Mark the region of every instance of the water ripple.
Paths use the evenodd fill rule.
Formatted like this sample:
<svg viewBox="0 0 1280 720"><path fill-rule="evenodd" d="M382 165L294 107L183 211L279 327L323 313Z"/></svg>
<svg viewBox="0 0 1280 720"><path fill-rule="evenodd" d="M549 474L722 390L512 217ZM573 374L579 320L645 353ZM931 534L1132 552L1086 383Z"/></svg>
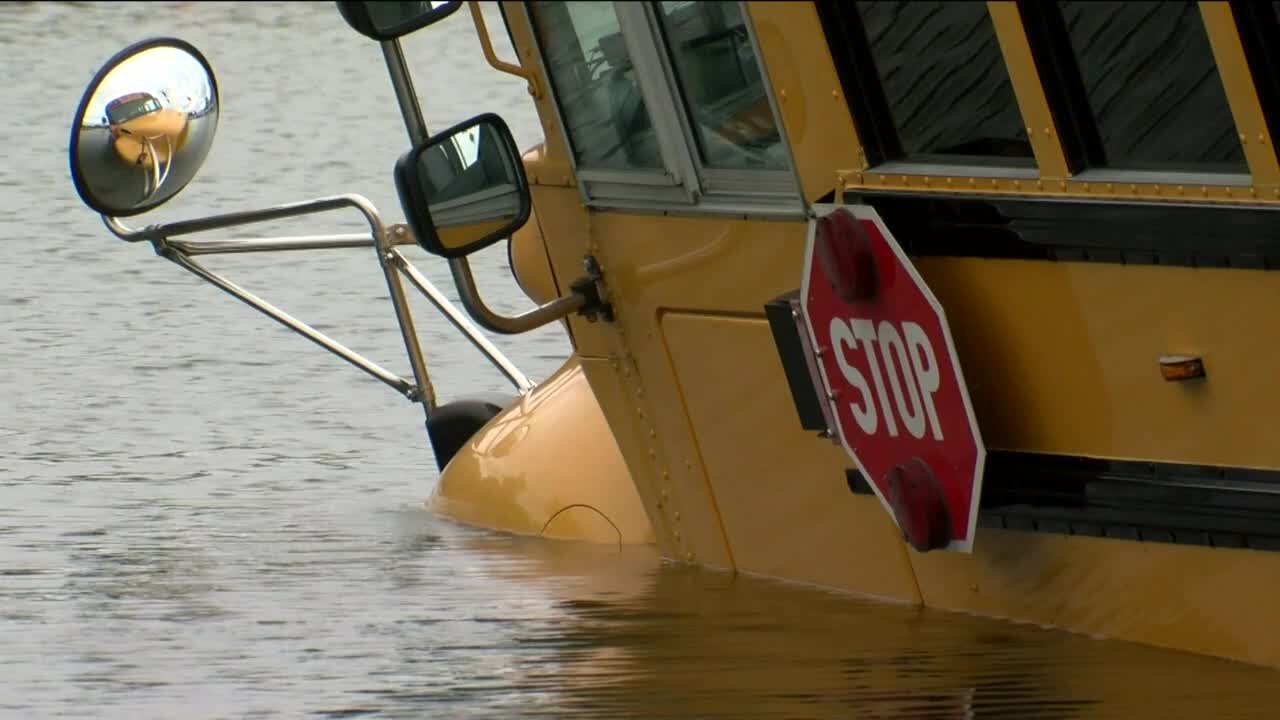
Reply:
<svg viewBox="0 0 1280 720"><path fill-rule="evenodd" d="M648 549L590 548L469 530L427 516L420 503L437 478L417 407L140 247L115 241L76 200L62 153L74 107L95 68L125 44L153 35L181 36L202 48L219 74L224 110L211 159L183 196L146 223L348 192L365 193L393 221L401 219L389 170L408 144L377 46L347 30L330 3L42 3L8 3L0 14L0 46L6 59L8 107L35 111L0 172L0 280L0 532L0 717L175 718L494 718L880 718L1277 717L1280 687L1274 672L1029 628L866 603L826 593L666 566ZM390 368L408 371L381 273L367 251L210 258L209 265ZM523 148L542 133L522 81L487 70L465 12L404 42L431 127L441 128L485 109L503 112ZM508 389L422 300L414 302L434 381L444 397ZM555 325L524 337L498 339L535 379L549 376L569 351L563 332ZM474 261L494 305L516 312L529 306L510 279L502 246L493 246ZM336 213L262 227L263 234L359 231L359 219ZM424 259L426 275L447 281L443 265ZM514 56L496 29L499 56Z"/></svg>

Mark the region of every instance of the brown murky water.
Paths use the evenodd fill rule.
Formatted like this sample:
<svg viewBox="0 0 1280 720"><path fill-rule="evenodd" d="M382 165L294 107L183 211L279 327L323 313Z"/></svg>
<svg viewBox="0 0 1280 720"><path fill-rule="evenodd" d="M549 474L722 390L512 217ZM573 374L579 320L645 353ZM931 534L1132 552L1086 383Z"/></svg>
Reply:
<svg viewBox="0 0 1280 720"><path fill-rule="evenodd" d="M0 54L9 130L0 171L0 634L0 716L117 718L369 717L1038 718L1274 718L1280 716L1280 673L994 621L880 605L768 581L664 566L652 552L552 543L460 528L420 510L436 474L416 407L141 248L114 241L74 196L64 157L70 119L84 83L119 47L152 34L176 35L200 46L220 75L224 113L211 160L194 183L156 218L186 217L344 192L367 194L391 221L401 219L389 171L407 142L377 47L346 29L330 3L9 4L0 7ZM334 251L310 255L224 257L208 263L389 367L408 372L382 278L365 251ZM521 81L487 71L462 13L406 42L430 124L438 128L485 109L504 113L522 147L538 141L539 129ZM441 399L505 388L502 380L423 303L414 306ZM499 342L535 379L548 376L569 352L564 334L554 328ZM525 308L496 246L477 262L484 290L504 312ZM356 231L359 220L334 213L285 226L290 234ZM424 271L447 288L445 268L423 257Z"/></svg>

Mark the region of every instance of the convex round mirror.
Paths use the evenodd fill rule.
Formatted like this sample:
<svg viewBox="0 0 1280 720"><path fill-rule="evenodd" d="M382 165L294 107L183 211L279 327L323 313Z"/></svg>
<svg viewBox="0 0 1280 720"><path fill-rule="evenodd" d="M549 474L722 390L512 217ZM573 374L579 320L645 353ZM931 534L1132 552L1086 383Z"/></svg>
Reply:
<svg viewBox="0 0 1280 720"><path fill-rule="evenodd" d="M449 258L462 257L488 246L522 227L529 218L531 204L526 175L510 131L499 116L487 112L431 137L422 145L401 157L396 165L395 178L403 208L420 245L433 254Z"/></svg>
<svg viewBox="0 0 1280 720"><path fill-rule="evenodd" d="M139 42L117 53L94 77L79 104L70 133L70 169L77 192L90 208L105 215L123 217L144 213L166 202L190 182L206 158L212 143L219 115L219 96L212 69L200 52L186 42L166 37Z"/></svg>
<svg viewBox="0 0 1280 720"><path fill-rule="evenodd" d="M411 1L407 2L386 0L352 1L339 0L336 4L345 21L358 32L375 40L384 41L398 38L446 18L461 7L461 0L435 1Z"/></svg>

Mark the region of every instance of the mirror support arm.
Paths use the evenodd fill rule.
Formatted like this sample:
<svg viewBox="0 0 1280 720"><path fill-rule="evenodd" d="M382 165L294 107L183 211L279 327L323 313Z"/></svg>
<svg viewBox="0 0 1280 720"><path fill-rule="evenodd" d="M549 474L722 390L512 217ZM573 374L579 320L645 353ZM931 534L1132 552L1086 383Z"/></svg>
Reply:
<svg viewBox="0 0 1280 720"><path fill-rule="evenodd" d="M109 230L120 239L130 242L163 240L179 236L289 218L314 213L351 207L360 211L370 225L375 237L383 231L383 224L375 209L369 201L358 195L346 194L300 202L283 204L264 209L234 212L188 220L152 225L139 229L128 228L118 218L103 215L104 222Z"/></svg>
<svg viewBox="0 0 1280 720"><path fill-rule="evenodd" d="M491 342L473 326L466 316L450 303L404 256L400 251L394 251L396 266L448 320L468 338L517 388L522 395L534 387L533 383Z"/></svg>
<svg viewBox="0 0 1280 720"><path fill-rule="evenodd" d="M517 334L529 331L576 313L586 315L590 321L601 315L607 319L612 319L612 314L608 304L602 302L602 283L598 268L593 258L587 259L588 275L573 285L573 294L560 297L515 317L502 316L491 310L480 297L469 263L466 258L449 259L449 265L463 305L479 325L494 332L505 334Z"/></svg>
<svg viewBox="0 0 1280 720"><path fill-rule="evenodd" d="M157 245L157 254L173 262L213 285L260 311L290 329L393 388L412 401L419 400L417 387L409 381L387 370L270 304L232 282L205 268L183 252L160 241Z"/></svg>
<svg viewBox="0 0 1280 720"><path fill-rule="evenodd" d="M347 194L249 211L243 211L150 226L137 230L129 228L115 217L103 216L106 227L118 237L129 242L151 241L159 254L170 259L342 357L395 387L399 386L378 373L390 374L321 334L191 261L175 245L168 242L172 237L294 217L323 211L351 208L358 210L368 222L380 266L386 280L416 384L403 393L412 401L421 403L428 418L435 408L436 399L417 338L407 300L394 261L393 247L400 241L388 232L379 214L370 201L360 195Z"/></svg>
<svg viewBox="0 0 1280 720"><path fill-rule="evenodd" d="M411 142L415 147L428 141L429 135L417 96L402 48L398 40L394 39L380 42L392 83Z"/></svg>

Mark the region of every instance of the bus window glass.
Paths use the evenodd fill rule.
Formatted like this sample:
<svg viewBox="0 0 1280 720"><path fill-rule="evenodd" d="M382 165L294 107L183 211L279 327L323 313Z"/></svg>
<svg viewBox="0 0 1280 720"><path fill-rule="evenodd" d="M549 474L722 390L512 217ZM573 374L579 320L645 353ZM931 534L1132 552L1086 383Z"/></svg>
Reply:
<svg viewBox="0 0 1280 720"><path fill-rule="evenodd" d="M1059 2L1067 31L1101 140L1108 168L1152 170L1197 170L1247 173L1245 160L1197 3L1193 2Z"/></svg>
<svg viewBox="0 0 1280 720"><path fill-rule="evenodd" d="M662 163L654 129L620 31L620 23L611 2L536 2L531 4L531 14L557 101L579 166L592 169L662 169Z"/></svg>
<svg viewBox="0 0 1280 720"><path fill-rule="evenodd" d="M702 161L707 167L722 169L787 169L789 165L739 2L658 2L658 14L695 133Z"/></svg>
<svg viewBox="0 0 1280 720"><path fill-rule="evenodd" d="M943 161L1024 166L1033 165L1032 154L986 2L914 2L860 1L856 4L905 160L944 156Z"/></svg>

